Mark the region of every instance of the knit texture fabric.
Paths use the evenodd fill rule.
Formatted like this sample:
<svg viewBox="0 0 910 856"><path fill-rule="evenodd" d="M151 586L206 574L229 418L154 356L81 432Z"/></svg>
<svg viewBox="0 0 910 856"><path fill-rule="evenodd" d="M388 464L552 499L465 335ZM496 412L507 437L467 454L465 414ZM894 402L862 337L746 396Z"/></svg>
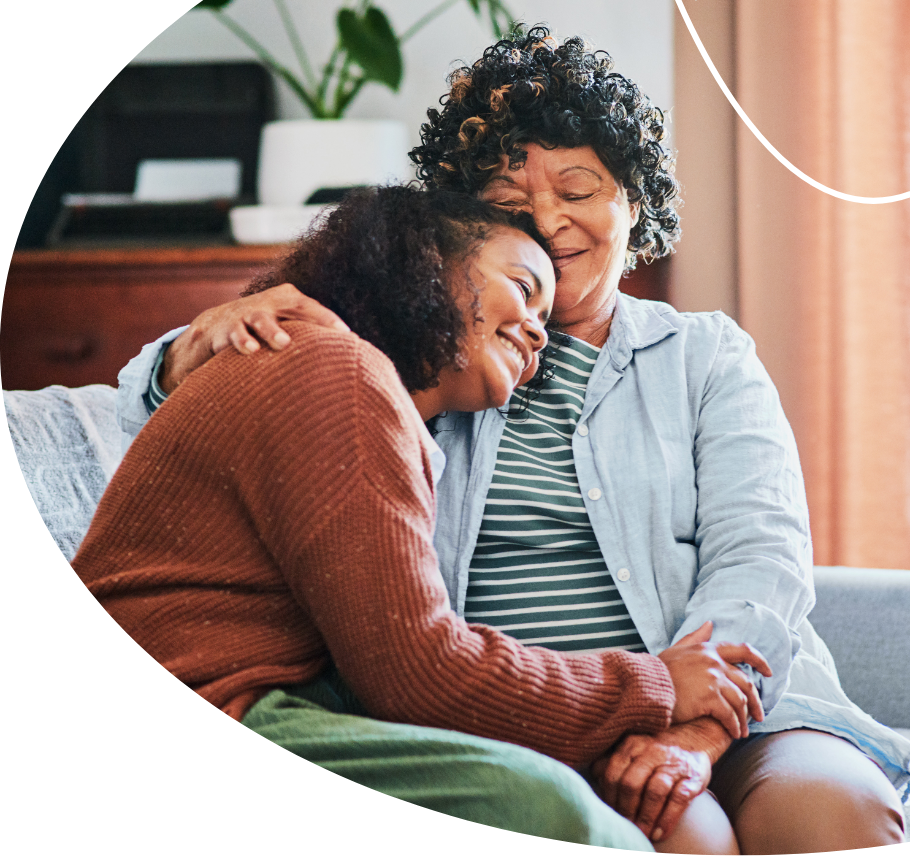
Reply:
<svg viewBox="0 0 910 856"><path fill-rule="evenodd" d="M571 765L584 765L600 755L626 731L653 733L668 726L675 696L668 671L658 657L619 651L573 656L523 645L490 627L466 624L450 608L432 544L434 501L426 430L388 358L358 337L297 322L287 324L293 343L278 353L265 349L250 357L224 351L190 376L150 419L114 476L72 566L109 613L153 657L210 702L238 720L268 689L313 679L332 661L363 704L378 719L456 730L527 746Z"/></svg>

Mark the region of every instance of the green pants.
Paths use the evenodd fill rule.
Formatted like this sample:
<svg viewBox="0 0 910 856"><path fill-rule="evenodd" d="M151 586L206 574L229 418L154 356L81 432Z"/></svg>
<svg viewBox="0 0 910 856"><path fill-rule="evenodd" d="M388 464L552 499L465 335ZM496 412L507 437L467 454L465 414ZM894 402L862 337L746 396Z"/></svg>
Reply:
<svg viewBox="0 0 910 856"><path fill-rule="evenodd" d="M621 817L599 799L582 776L561 763L524 747L446 730L384 722L367 717L366 711L333 671L310 683L272 691L252 708L243 719L244 725L289 751L332 772L370 788L423 807L482 824L538 836L599 846L651 852L652 848L646 838L633 824Z"/></svg>

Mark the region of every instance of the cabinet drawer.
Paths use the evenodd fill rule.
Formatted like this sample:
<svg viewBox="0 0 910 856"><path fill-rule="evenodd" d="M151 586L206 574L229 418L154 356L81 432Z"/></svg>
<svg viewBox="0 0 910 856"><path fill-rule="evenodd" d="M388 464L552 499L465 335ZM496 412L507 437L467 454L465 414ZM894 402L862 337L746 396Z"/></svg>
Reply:
<svg viewBox="0 0 910 856"><path fill-rule="evenodd" d="M6 389L35 389L54 383L71 386L99 383L115 385L118 370L146 344L173 327L188 323L202 310L236 297L241 289L235 284L225 284L101 286L34 286L23 288L11 283L6 288L0 331L0 377Z"/></svg>
<svg viewBox="0 0 910 856"><path fill-rule="evenodd" d="M116 385L118 371L146 344L173 328L188 323L203 310L237 297L256 273L287 248L273 247L226 247L99 251L28 251L14 254L0 317L0 379L5 389L35 389L54 384L73 386L97 383Z"/></svg>

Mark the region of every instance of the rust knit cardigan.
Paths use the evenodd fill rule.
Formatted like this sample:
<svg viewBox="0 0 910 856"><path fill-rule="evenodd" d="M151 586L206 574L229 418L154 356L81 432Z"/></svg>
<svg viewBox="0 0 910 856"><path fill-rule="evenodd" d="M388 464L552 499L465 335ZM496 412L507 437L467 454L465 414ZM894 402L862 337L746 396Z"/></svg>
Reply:
<svg viewBox="0 0 910 856"><path fill-rule="evenodd" d="M331 660L367 709L380 719L456 730L524 745L576 767L591 762L627 731L653 733L668 726L675 696L667 669L657 657L620 651L573 656L522 644L482 625L468 625L451 610L432 544L434 502L426 430L387 356L355 336L297 322L287 325L294 341L285 350L245 356L225 352L191 375L155 414L132 445L103 498L73 568L114 619L153 657L207 700L238 720L268 689L315 678Z"/></svg>

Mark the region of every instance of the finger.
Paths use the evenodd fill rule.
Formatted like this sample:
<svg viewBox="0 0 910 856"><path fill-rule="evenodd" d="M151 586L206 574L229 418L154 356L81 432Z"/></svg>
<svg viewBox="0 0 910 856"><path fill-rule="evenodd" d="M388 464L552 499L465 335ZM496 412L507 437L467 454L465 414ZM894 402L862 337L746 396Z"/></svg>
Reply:
<svg viewBox="0 0 910 856"><path fill-rule="evenodd" d="M655 765L653 761L649 762L645 756L633 760L623 775L618 785L618 794L615 808L623 816L634 821L638 814L645 787L653 772Z"/></svg>
<svg viewBox="0 0 910 856"><path fill-rule="evenodd" d="M230 330L217 330L213 332L209 347L212 355L218 353L227 348L232 346L230 339ZM208 353L205 358L208 359L210 355Z"/></svg>
<svg viewBox="0 0 910 856"><path fill-rule="evenodd" d="M649 837L656 843L666 838L674 832L683 814L693 799L703 791L704 787L701 781L696 777L688 776L677 781L664 803L663 810L654 823Z"/></svg>
<svg viewBox="0 0 910 856"><path fill-rule="evenodd" d="M230 330L227 337L228 343L232 346L240 353L245 355L254 353L260 349L260 343L249 332L244 325L238 324ZM215 343L213 339L213 352L218 353Z"/></svg>
<svg viewBox="0 0 910 856"><path fill-rule="evenodd" d="M745 736L748 732L748 707L746 694L741 691L735 683L728 679L721 684L720 691L727 703L735 713L738 721L739 729L739 736Z"/></svg>
<svg viewBox="0 0 910 856"><path fill-rule="evenodd" d="M618 807L619 797L619 786L624 774L633 760L628 758L619 761L615 755L601 778L601 797L606 804L614 808Z"/></svg>
<svg viewBox="0 0 910 856"><path fill-rule="evenodd" d="M738 739L742 736L740 728L740 720L737 713L734 709L721 694L715 694L710 699L707 713L719 722L727 731L733 739Z"/></svg>
<svg viewBox="0 0 910 856"><path fill-rule="evenodd" d="M728 678L734 682L745 696L747 701L749 715L756 721L763 721L764 717L764 712L760 697L755 686L745 673L744 674L738 667L729 667Z"/></svg>
<svg viewBox="0 0 910 856"><path fill-rule="evenodd" d="M610 760L610 755L598 757L592 764L589 773L589 780L594 790L603 801L604 798L604 787L606 779L606 774Z"/></svg>
<svg viewBox="0 0 910 856"><path fill-rule="evenodd" d="M611 755L600 778L602 800L615 809L618 803L619 793L619 784L627 770L633 761L634 755L628 751L627 747L623 746Z"/></svg>
<svg viewBox="0 0 910 856"><path fill-rule="evenodd" d="M663 813L667 799L673 790L680 772L666 767L658 767L653 773L645 786L635 823L647 837L651 838L657 820Z"/></svg>
<svg viewBox="0 0 910 856"><path fill-rule="evenodd" d="M748 702L749 714L754 721L761 722L764 720L764 711L762 702L756 687L747 679L748 686L746 692Z"/></svg>
<svg viewBox="0 0 910 856"><path fill-rule="evenodd" d="M291 337L277 322L275 318L264 312L258 311L250 314L246 320L246 327L253 331L258 339L267 345L273 350L280 350L290 343Z"/></svg>
<svg viewBox="0 0 910 856"><path fill-rule="evenodd" d="M754 647L747 643L717 643L716 652L727 662L731 664L741 663L750 665L766 677L772 677L773 673L767 661Z"/></svg>
<svg viewBox="0 0 910 856"><path fill-rule="evenodd" d="M676 646L693 643L700 643L709 641L713 630L713 623L707 620L702 626L678 640L674 645Z"/></svg>

